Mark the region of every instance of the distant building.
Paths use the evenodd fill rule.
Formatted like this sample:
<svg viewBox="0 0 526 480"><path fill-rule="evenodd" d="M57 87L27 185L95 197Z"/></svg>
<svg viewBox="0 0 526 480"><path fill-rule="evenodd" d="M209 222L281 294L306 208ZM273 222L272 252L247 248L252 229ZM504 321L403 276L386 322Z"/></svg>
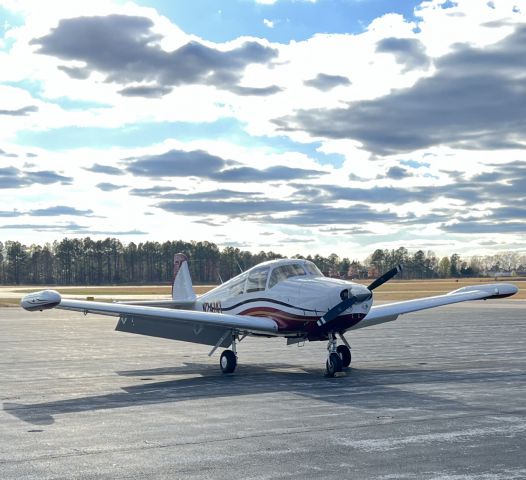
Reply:
<svg viewBox="0 0 526 480"><path fill-rule="evenodd" d="M497 278L500 277L510 277L514 276L515 272L504 271L500 270L498 271L490 270L492 271L487 271L486 273L488 276Z"/></svg>

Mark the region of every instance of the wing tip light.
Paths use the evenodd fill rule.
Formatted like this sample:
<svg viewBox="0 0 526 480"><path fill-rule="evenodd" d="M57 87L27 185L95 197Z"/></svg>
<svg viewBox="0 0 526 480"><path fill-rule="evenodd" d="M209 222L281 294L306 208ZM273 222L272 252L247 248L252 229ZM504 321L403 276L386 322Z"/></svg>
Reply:
<svg viewBox="0 0 526 480"><path fill-rule="evenodd" d="M56 307L61 301L61 295L57 291L53 290L46 290L42 291L31 293L23 297L21 301L21 307L28 311L32 311L50 309Z"/></svg>
<svg viewBox="0 0 526 480"><path fill-rule="evenodd" d="M477 286L468 286L460 288L449 293L452 294L466 293L473 292L473 293L482 292L487 293L486 299L495 298L503 298L512 296L516 294L519 290L515 285L506 283L498 283L494 284L485 284Z"/></svg>

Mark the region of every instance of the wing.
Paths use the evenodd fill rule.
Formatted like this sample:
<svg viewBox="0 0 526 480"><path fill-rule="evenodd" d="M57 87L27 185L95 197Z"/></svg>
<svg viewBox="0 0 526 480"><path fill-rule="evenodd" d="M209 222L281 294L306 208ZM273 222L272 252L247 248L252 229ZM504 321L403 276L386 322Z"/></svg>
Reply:
<svg viewBox="0 0 526 480"><path fill-rule="evenodd" d="M274 320L267 318L190 310L172 309L148 306L65 299L57 292L52 290L47 290L26 295L21 302L21 306L25 309L31 311L54 308L119 317L119 322L115 330L146 335L220 346L231 342L231 338L227 338L227 334L233 330L248 334L256 334L272 336L277 334L278 326Z"/></svg>
<svg viewBox="0 0 526 480"><path fill-rule="evenodd" d="M485 284L487 285L469 286L461 288L443 295L422 298L418 299L373 306L365 318L351 329L352 330L391 321L396 320L399 315L450 304L467 301L476 300L483 300L508 297L517 293L518 288L511 284Z"/></svg>

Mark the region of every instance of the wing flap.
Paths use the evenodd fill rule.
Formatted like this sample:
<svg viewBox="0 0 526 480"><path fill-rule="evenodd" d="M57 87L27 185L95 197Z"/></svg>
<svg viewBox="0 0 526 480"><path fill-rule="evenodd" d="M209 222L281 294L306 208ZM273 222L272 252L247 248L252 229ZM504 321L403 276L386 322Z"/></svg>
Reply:
<svg viewBox="0 0 526 480"><path fill-rule="evenodd" d="M226 348L232 343L231 329L226 327L178 322L166 319L154 317L145 317L134 315L122 315L116 326L115 330L123 332L189 342L221 347Z"/></svg>
<svg viewBox="0 0 526 480"><path fill-rule="evenodd" d="M399 315L436 307L467 301L507 297L515 294L519 290L513 284L485 284L487 285L469 286L461 288L443 295L423 298L373 306L365 318L351 329L356 329L396 320Z"/></svg>

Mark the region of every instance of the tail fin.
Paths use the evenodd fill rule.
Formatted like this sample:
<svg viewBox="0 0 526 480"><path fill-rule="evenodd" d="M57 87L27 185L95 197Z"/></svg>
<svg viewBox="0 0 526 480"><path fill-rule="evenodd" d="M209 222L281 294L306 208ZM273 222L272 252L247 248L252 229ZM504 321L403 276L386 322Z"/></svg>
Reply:
<svg viewBox="0 0 526 480"><path fill-rule="evenodd" d="M196 295L192 286L192 282L188 266L188 260L186 256L181 253L174 254L174 279L172 287L172 301L195 301Z"/></svg>

